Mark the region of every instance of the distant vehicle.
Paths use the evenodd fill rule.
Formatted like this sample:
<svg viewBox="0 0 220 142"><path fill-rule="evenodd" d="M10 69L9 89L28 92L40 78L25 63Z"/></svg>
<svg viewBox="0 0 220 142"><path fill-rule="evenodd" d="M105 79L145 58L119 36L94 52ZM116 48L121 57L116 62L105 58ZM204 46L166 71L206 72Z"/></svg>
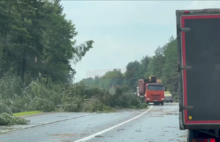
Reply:
<svg viewBox="0 0 220 142"><path fill-rule="evenodd" d="M139 91L139 87L137 87L137 90L136 95L139 97L140 96Z"/></svg>
<svg viewBox="0 0 220 142"><path fill-rule="evenodd" d="M138 90L140 97L143 97L144 98L146 103L154 102L152 103L156 104L160 104L163 105L164 103L164 87L162 83L161 79L157 79L156 77L152 77L150 76L149 78L145 79L139 79L138 82Z"/></svg>
<svg viewBox="0 0 220 142"><path fill-rule="evenodd" d="M220 86L220 67L219 69L220 61L220 9L195 9L193 10L176 10L176 16L177 42L179 55L178 68L181 77L179 81L180 85L179 104L179 126L180 130L184 130L188 129L187 142L220 142Z"/></svg>
<svg viewBox="0 0 220 142"><path fill-rule="evenodd" d="M164 97L164 102L168 102L172 103L173 101L173 97L169 91L165 91L164 93L165 99Z"/></svg>

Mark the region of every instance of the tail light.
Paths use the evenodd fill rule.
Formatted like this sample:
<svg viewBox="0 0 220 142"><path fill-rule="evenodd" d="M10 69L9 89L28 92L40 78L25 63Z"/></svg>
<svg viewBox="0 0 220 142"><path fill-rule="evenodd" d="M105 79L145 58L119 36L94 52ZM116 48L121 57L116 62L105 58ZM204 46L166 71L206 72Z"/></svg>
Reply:
<svg viewBox="0 0 220 142"><path fill-rule="evenodd" d="M190 12L187 10L184 11L185 14L189 14Z"/></svg>
<svg viewBox="0 0 220 142"><path fill-rule="evenodd" d="M209 139L203 139L199 138L201 139L192 139L192 141L190 142L215 142L217 141L213 138Z"/></svg>

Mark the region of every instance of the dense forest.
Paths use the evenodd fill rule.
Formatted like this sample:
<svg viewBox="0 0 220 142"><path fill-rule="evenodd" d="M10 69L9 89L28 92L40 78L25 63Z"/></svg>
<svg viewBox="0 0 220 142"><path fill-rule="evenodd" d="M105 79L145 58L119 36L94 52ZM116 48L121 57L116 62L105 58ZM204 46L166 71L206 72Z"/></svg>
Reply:
<svg viewBox="0 0 220 142"><path fill-rule="evenodd" d="M29 83L40 76L45 77L48 82L49 77L53 81L66 83L70 82L76 71L70 66L70 61L76 62L79 61L92 46L93 41L89 40L77 46L74 38L77 34L74 24L70 21L65 19L65 14L63 14L63 8L60 4L60 0L49 1L45 0L1 0L0 3L0 70L0 78L10 75L15 75L21 78L22 82Z"/></svg>
<svg viewBox="0 0 220 142"><path fill-rule="evenodd" d="M126 86L130 88L131 90L136 91L137 83L138 79L147 78L150 76L155 76L162 79L162 81L166 87L175 97L177 100L178 81L179 75L177 71L177 59L178 61L177 47L176 38L175 40L172 36L168 41L169 42L164 45L156 49L155 54L154 56L150 57L146 55L139 61L133 61L128 63L126 67L126 72L122 73L120 69L115 69L112 71L107 72L107 73L102 76L97 76L93 78L88 78L81 80L81 83L88 85L91 85L96 86L100 88L108 89L112 86Z"/></svg>

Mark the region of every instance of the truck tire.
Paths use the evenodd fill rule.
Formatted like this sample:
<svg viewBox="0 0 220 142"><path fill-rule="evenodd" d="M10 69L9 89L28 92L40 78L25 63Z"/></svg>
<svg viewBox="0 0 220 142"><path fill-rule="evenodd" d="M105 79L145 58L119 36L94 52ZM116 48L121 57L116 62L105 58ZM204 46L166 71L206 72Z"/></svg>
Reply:
<svg viewBox="0 0 220 142"><path fill-rule="evenodd" d="M192 130L188 130L187 135L187 142L191 142L192 138L193 138L192 134Z"/></svg>
<svg viewBox="0 0 220 142"><path fill-rule="evenodd" d="M164 105L164 102L162 102L161 105Z"/></svg>
<svg viewBox="0 0 220 142"><path fill-rule="evenodd" d="M189 130L188 129L187 136L187 141L185 142L190 142Z"/></svg>

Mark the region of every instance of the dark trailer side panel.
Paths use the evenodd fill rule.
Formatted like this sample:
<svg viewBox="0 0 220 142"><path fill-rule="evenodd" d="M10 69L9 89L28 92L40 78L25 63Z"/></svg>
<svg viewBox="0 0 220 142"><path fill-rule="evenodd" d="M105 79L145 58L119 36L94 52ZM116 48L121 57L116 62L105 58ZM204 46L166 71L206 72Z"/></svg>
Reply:
<svg viewBox="0 0 220 142"><path fill-rule="evenodd" d="M183 125L213 125L220 124L220 15L213 14L207 15L198 14L200 15L193 14L189 15L184 14L179 17L179 24L180 28L189 28L192 30L184 32L180 32L178 36L180 43L180 56L181 66L189 66L193 68L186 70L181 70L181 79L182 93L180 98L182 98L182 102L179 103L185 106L192 106L194 109L183 109L182 112Z"/></svg>

